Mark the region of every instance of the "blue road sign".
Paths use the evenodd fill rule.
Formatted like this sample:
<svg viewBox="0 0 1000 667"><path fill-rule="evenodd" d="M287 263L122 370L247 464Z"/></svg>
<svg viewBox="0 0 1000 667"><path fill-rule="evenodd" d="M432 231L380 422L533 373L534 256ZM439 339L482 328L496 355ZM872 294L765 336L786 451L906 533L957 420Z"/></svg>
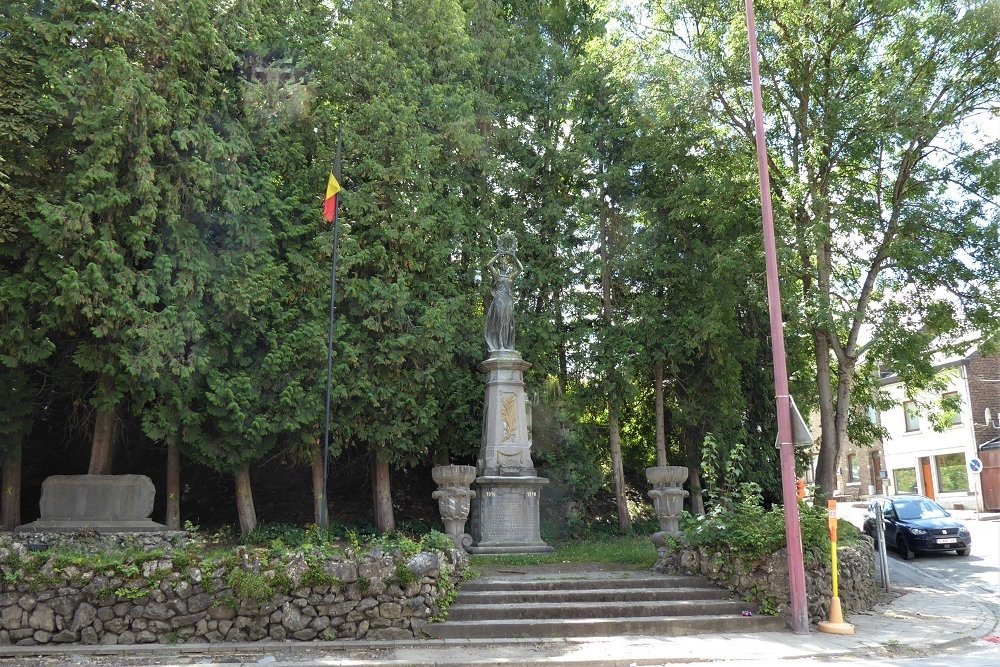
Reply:
<svg viewBox="0 0 1000 667"><path fill-rule="evenodd" d="M973 457L968 463L968 467L970 471L977 474L981 472L983 468L983 462L978 458Z"/></svg>

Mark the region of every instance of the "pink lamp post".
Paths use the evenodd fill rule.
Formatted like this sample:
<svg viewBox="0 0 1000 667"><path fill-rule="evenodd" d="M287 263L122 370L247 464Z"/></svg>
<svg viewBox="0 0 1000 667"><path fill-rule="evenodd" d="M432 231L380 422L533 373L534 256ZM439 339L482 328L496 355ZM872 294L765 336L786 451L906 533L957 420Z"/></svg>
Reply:
<svg viewBox="0 0 1000 667"><path fill-rule="evenodd" d="M757 41L752 0L746 0L746 5L756 141L761 196L767 289L770 320L782 482L791 602L791 624L794 634L808 634L808 621L802 545L800 532L789 393L778 275L778 268L765 139Z"/></svg>

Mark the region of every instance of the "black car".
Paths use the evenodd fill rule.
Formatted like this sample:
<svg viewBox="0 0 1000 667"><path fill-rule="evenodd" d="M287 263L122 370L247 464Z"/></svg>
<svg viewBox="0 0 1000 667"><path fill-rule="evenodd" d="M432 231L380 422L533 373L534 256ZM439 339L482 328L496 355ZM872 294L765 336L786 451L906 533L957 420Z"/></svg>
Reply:
<svg viewBox="0 0 1000 667"><path fill-rule="evenodd" d="M912 495L900 495L889 497L875 497L870 501L864 518L863 532L876 539L875 518L875 506L881 504L884 521L886 546L894 546L901 557L907 560L912 559L916 552L943 551L954 550L960 556L968 556L971 548L971 536L967 528L934 501L922 496Z"/></svg>

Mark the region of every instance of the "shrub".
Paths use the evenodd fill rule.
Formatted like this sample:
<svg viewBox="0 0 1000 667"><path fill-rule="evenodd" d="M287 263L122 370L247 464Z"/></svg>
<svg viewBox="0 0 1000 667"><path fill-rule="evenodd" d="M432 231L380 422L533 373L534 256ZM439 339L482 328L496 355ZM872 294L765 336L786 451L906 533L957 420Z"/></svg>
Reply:
<svg viewBox="0 0 1000 667"><path fill-rule="evenodd" d="M419 580L417 577L404 561L400 561L396 563L395 574L395 578L398 584L402 589Z"/></svg>
<svg viewBox="0 0 1000 667"><path fill-rule="evenodd" d="M262 523L242 538L242 543L257 546L268 546L277 541L292 547L297 547L306 543L306 531L302 528L286 524L276 523Z"/></svg>
<svg viewBox="0 0 1000 667"><path fill-rule="evenodd" d="M753 559L758 559L786 547L784 508L778 505L767 511L756 503L739 503L729 510L718 506L707 515L695 517L685 513L681 521L681 528L690 544L697 546L709 546L728 547L741 552ZM800 504L799 510L800 528L804 552L828 553L830 548L826 509ZM853 525L841 520L838 524L838 538L840 543L855 542L861 540L861 533Z"/></svg>
<svg viewBox="0 0 1000 667"><path fill-rule="evenodd" d="M443 551L454 548L454 543L451 537L436 530L432 530L421 538L420 543L421 550L435 551Z"/></svg>
<svg viewBox="0 0 1000 667"><path fill-rule="evenodd" d="M227 578L227 583L237 599L247 601L256 601L262 603L273 598L275 593L275 589L270 579L261 574L238 568L231 571Z"/></svg>

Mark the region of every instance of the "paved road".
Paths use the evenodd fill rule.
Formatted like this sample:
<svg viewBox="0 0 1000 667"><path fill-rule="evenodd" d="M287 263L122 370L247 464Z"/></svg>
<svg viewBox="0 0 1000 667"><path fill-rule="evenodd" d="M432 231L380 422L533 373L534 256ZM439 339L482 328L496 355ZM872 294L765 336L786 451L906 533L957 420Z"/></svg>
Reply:
<svg viewBox="0 0 1000 667"><path fill-rule="evenodd" d="M791 667L828 667L833 664L838 667L996 667L1000 662L1000 646L984 642L977 642L973 647L966 646L934 656L912 657L903 657L879 656L871 658L836 655L824 657L815 657L781 661ZM723 664L727 667L772 667L779 662L773 658L761 660L726 660ZM662 667L702 667L707 663L703 661L695 663L664 662Z"/></svg>
<svg viewBox="0 0 1000 667"><path fill-rule="evenodd" d="M992 605L1000 605L1000 520L978 520L975 513L967 511L956 511L952 513L970 529L973 540L972 553L966 557L957 557L954 552L922 553L909 563L925 573L932 576L962 592L975 596ZM863 519L865 503L838 503L838 515L861 528ZM887 552L890 558L899 559L898 555L891 549Z"/></svg>

